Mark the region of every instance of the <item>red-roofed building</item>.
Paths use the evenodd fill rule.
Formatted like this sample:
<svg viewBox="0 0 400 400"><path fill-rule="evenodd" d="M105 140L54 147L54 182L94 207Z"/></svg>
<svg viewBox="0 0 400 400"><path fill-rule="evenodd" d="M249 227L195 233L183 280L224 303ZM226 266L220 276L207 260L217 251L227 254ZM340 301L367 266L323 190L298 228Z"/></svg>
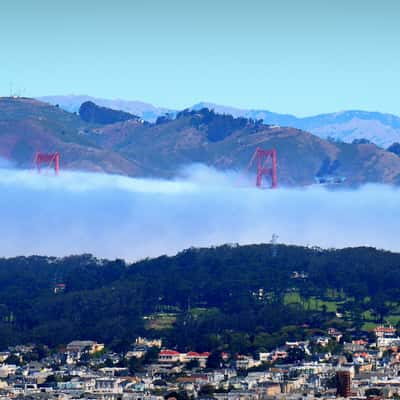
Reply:
<svg viewBox="0 0 400 400"><path fill-rule="evenodd" d="M198 361L200 366L205 366L207 360L210 355L209 352L198 353L198 352L191 351L187 353L181 353L177 351L168 349L165 349L160 351L158 359L159 363L174 363L179 362L184 363L189 362L194 360Z"/></svg>
<svg viewBox="0 0 400 400"><path fill-rule="evenodd" d="M365 340L361 339L357 340L353 340L352 343L353 344L363 346L367 345L369 343Z"/></svg>
<svg viewBox="0 0 400 400"><path fill-rule="evenodd" d="M396 331L396 329L392 326L384 327L386 326L381 325L379 326L377 326L374 330L376 337L392 337L395 335Z"/></svg>
<svg viewBox="0 0 400 400"><path fill-rule="evenodd" d="M203 367L205 367L207 360L210 355L210 353L209 352L205 352L201 353L191 351L186 354L186 361L189 362L194 360L198 361L200 366Z"/></svg>
<svg viewBox="0 0 400 400"><path fill-rule="evenodd" d="M165 349L166 350L161 350L158 357L158 361L162 363L173 363L180 362L181 360L181 353L178 352L173 350Z"/></svg>

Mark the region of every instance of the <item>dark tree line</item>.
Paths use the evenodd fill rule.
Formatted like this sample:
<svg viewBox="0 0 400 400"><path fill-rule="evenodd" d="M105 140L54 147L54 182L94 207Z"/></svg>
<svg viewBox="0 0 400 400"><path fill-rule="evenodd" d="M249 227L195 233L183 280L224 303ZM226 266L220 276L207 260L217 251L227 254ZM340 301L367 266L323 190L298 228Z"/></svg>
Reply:
<svg viewBox="0 0 400 400"><path fill-rule="evenodd" d="M271 348L283 341L305 336L301 326L317 329L332 317L327 310L311 311L298 304L286 304L284 300L285 292L296 289L305 299L314 296L324 299L329 291L342 294L344 310L358 316L366 309L373 309L379 319L387 313L388 303L398 301L400 293L400 255L370 248L356 248L340 250L326 250L279 245L276 256L269 245L227 246L207 249L189 249L172 258L164 256L130 265L121 260L99 260L90 255L73 256L60 259L34 256L0 259L0 347L23 342L33 342L54 346L76 339L93 339L106 342L110 347L121 348L128 346L137 335L162 336L167 343L183 349L248 351ZM162 310L173 310L177 319L172 326L159 331L148 331L145 318ZM65 291L55 295L54 288L59 283L65 284ZM293 279L293 271L301 272L305 279Z"/></svg>

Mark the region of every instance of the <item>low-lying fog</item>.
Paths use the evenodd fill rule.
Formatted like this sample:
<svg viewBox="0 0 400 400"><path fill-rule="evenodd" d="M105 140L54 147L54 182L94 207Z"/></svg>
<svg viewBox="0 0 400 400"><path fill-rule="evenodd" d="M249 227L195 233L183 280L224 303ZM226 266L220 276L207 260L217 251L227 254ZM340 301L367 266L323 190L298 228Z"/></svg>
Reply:
<svg viewBox="0 0 400 400"><path fill-rule="evenodd" d="M358 190L329 191L324 188L261 190L245 185L235 174L225 174L200 166L191 167L179 178L172 181L137 179L111 175L69 172L63 171L58 178L49 173L40 175L32 171L8 169L0 169L0 256L9 256L39 254L60 256L81 253L92 253L100 257L135 259L173 253L191 246L207 246L228 243L243 244L269 242L273 234L279 235L279 242L326 247L340 247L366 245L400 252L400 190L387 186L370 185Z"/></svg>

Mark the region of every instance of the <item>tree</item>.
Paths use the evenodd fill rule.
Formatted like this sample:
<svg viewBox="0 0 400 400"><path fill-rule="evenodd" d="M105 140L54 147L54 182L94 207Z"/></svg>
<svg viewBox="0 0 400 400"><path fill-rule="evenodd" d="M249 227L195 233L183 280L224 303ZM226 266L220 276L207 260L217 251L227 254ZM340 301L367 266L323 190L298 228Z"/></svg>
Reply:
<svg viewBox="0 0 400 400"><path fill-rule="evenodd" d="M391 152L399 156L400 156L400 143L396 142L394 143L390 146L387 149L387 151Z"/></svg>
<svg viewBox="0 0 400 400"><path fill-rule="evenodd" d="M143 358L143 364L146 365L154 362L158 359L158 355L160 350L158 347L150 347L146 352Z"/></svg>
<svg viewBox="0 0 400 400"><path fill-rule="evenodd" d="M105 361L104 366L108 368L110 368L114 367L114 361L113 363L112 359L108 358Z"/></svg>
<svg viewBox="0 0 400 400"><path fill-rule="evenodd" d="M186 368L189 369L196 369L200 367L199 362L198 360L193 359L191 360L186 364Z"/></svg>
<svg viewBox="0 0 400 400"><path fill-rule="evenodd" d="M385 316L389 313L390 309L386 304L383 296L379 296L373 300L373 308L378 318L378 322L383 323Z"/></svg>
<svg viewBox="0 0 400 400"><path fill-rule="evenodd" d="M215 387L214 386L210 384L206 384L201 387L199 392L199 396L212 397L215 391Z"/></svg>
<svg viewBox="0 0 400 400"><path fill-rule="evenodd" d="M128 361L128 368L130 373L133 374L134 374L142 370L142 363L141 359L135 357L131 357Z"/></svg>
<svg viewBox="0 0 400 400"><path fill-rule="evenodd" d="M300 347L293 347L288 350L286 360L288 363L292 363L302 361L306 358L306 355L304 349Z"/></svg>
<svg viewBox="0 0 400 400"><path fill-rule="evenodd" d="M223 364L223 360L221 354L221 352L217 351L213 351L209 356L206 363L206 368L209 369L216 369L221 368Z"/></svg>
<svg viewBox="0 0 400 400"><path fill-rule="evenodd" d="M15 355L17 354L12 354L6 359L6 363L10 365L14 365L18 366L22 365L20 356Z"/></svg>
<svg viewBox="0 0 400 400"><path fill-rule="evenodd" d="M378 388L369 388L365 390L365 395L368 397L378 397L382 396L382 390Z"/></svg>
<svg viewBox="0 0 400 400"><path fill-rule="evenodd" d="M179 400L188 400L190 399L186 391L183 390L183 391L176 392L176 391L168 393L164 398L166 399L164 400L170 400L174 399Z"/></svg>

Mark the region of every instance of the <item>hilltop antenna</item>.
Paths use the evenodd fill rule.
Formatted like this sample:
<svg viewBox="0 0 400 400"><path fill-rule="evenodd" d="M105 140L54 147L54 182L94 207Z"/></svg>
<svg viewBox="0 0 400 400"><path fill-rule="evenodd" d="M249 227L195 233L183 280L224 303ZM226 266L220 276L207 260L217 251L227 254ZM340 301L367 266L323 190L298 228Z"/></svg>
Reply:
<svg viewBox="0 0 400 400"><path fill-rule="evenodd" d="M278 235L274 233L270 241L271 249L271 253L272 257L276 257L278 252L278 240L279 236Z"/></svg>

